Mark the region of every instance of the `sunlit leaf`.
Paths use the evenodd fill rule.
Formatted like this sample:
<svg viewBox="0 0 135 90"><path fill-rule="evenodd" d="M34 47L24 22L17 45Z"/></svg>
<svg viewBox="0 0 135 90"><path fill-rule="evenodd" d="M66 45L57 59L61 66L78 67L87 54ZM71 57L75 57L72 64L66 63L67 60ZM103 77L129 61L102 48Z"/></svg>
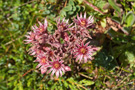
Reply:
<svg viewBox="0 0 135 90"><path fill-rule="evenodd" d="M126 20L125 21L127 24L127 26L130 26L134 24L135 20L135 16L133 12L128 12L128 14L126 16Z"/></svg>
<svg viewBox="0 0 135 90"><path fill-rule="evenodd" d="M95 83L93 81L84 79L79 82L80 83L84 85L93 85Z"/></svg>

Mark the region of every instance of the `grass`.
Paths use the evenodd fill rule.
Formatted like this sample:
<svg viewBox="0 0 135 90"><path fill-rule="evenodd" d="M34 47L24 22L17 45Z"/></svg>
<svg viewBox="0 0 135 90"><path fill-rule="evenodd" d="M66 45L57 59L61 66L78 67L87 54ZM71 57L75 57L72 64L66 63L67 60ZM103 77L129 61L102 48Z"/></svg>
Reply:
<svg viewBox="0 0 135 90"><path fill-rule="evenodd" d="M135 68L135 52L133 48L135 45L135 38L134 40L135 28L134 30L135 25L134 21L135 15L135 2L129 0L125 1L125 0L121 1L113 2L113 0L88 0L88 2L85 0L81 2L80 0L50 0L52 1L46 0L1 0L0 3L0 85L0 90L7 90L11 89L18 90L31 90L31 89L35 90L39 89L44 90L64 90L69 89L74 90L102 90L106 89L111 90L134 90L135 86L135 72L134 74ZM79 69L75 70L73 65L71 65L72 71L64 75L58 79L52 78L46 74L42 75L38 69L36 69L37 63L34 63L35 58L29 55L28 54L28 50L31 45L26 45L24 41L26 33L31 30L31 26L37 23L38 20L42 22L45 16L49 22L48 30L53 33L56 28L55 24L56 25L55 21L57 17L63 18L64 17L69 18L71 23L74 16L75 18L77 14L81 12L87 12L87 16L91 15L95 16L95 29L91 30L91 34L93 38L93 43L102 48L95 56L95 60L93 61L79 66ZM117 5L117 8L113 8L114 5ZM106 18L109 17L110 21ZM103 8L107 7L106 10ZM107 26L104 28L103 26Z"/></svg>

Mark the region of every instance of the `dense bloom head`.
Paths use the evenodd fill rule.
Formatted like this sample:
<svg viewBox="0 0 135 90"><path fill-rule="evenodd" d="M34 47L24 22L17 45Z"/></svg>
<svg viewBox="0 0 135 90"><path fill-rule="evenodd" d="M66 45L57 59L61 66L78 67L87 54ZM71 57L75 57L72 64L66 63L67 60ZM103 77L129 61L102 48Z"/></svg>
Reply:
<svg viewBox="0 0 135 90"><path fill-rule="evenodd" d="M37 68L39 68L40 69L42 74L47 73L47 74L51 73L51 76L56 75L57 78L67 71L71 71L70 67L64 65L64 60L65 62L65 63L70 62L71 59L75 59L73 57L75 56L77 62L79 59L79 63L82 62L86 62L89 60L87 59L92 59L93 52L94 52L98 49L92 46L88 46L89 43L88 43L84 45L84 41L88 40L86 39L91 37L89 33L88 28L92 27L94 21L92 16L90 16L87 20L86 16L86 12L85 11L83 18L82 16L82 12L79 17L77 14L77 19L74 19L75 24L72 27L73 23L69 24L68 19L66 22L64 17L61 21L59 17L56 21L57 25L57 30L52 34L47 31L48 22L45 18L44 23L42 23L38 21L39 26L33 25L32 27L33 31L29 32L27 36L26 34L27 40L25 40L27 44L29 43L31 44L31 48L28 50L30 55L32 55L37 58L36 59L35 62L38 62ZM58 57L57 58L57 59L54 58Z"/></svg>
<svg viewBox="0 0 135 90"><path fill-rule="evenodd" d="M91 46L88 46L89 43L88 43L84 45L83 41L80 46L79 43L77 46L79 47L75 48L75 52L73 52L77 55L75 55L76 59L77 62L79 59L79 63L83 61L81 60L85 60L82 62L85 62L85 64L88 60L89 59L93 60L92 59L93 52L94 52L99 49Z"/></svg>
<svg viewBox="0 0 135 90"><path fill-rule="evenodd" d="M52 63L50 60L50 71L49 69L48 73L52 72L51 75L52 76L55 74L58 79L59 75L62 76L62 72L66 73L64 72L67 71L71 71L70 67L66 66L63 64L61 63L65 62L61 60L60 62L59 59L55 60L53 59Z"/></svg>
<svg viewBox="0 0 135 90"><path fill-rule="evenodd" d="M82 17L82 13L80 13L80 18L77 13L77 19L74 18L74 22L79 26L84 28L85 27L86 28L92 25L93 25L93 23L94 21L92 16L89 16L88 20L86 17L86 11L84 14L84 17Z"/></svg>

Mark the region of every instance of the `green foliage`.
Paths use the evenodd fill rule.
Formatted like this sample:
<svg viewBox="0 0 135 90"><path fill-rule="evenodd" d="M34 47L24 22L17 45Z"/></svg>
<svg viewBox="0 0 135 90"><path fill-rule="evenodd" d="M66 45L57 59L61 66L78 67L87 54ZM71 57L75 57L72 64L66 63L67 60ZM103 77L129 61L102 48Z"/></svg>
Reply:
<svg viewBox="0 0 135 90"><path fill-rule="evenodd" d="M95 82L88 80L84 79L80 81L80 84L85 85L93 85L94 83Z"/></svg>
<svg viewBox="0 0 135 90"><path fill-rule="evenodd" d="M119 7L118 7L114 1L115 0L108 0L109 4L115 9L117 13L120 13L121 12Z"/></svg>
<svg viewBox="0 0 135 90"><path fill-rule="evenodd" d="M135 21L135 16L133 12L128 12L126 16L125 23L126 21L127 27L128 27L133 25Z"/></svg>
<svg viewBox="0 0 135 90"><path fill-rule="evenodd" d="M70 18L74 15L75 15L81 11L85 10L84 9L84 7L77 5L76 2L72 1L74 0L69 0L68 5L67 3L67 7L66 5L60 12L60 16L63 17Z"/></svg>
<svg viewBox="0 0 135 90"><path fill-rule="evenodd" d="M118 1L114 2L114 0L87 0L102 11L107 13L103 15L96 11L81 0L0 0L0 90L49 90L95 90L108 89L112 90L123 89L129 90L130 89L134 89L134 84L135 72L134 74L135 66L135 49L134 51L135 43L135 4L134 0L124 0L120 2ZM99 38L92 37L95 41L92 42L100 42L100 39L103 38L103 43L98 43L99 47L102 47L100 51L95 55L95 59L92 61L81 65L76 68L75 69L73 65L71 66L73 70L70 72L65 74L65 76L56 79L46 75L46 74L42 75L39 70L36 69L37 63L32 62L36 59L29 55L28 54L28 50L31 45L26 45L24 41L26 33L31 30L31 26L35 24L38 20L42 22L46 17L49 23L47 30L52 34L56 28L56 23L55 21L57 17L63 18L64 16L72 22L73 18L81 12L87 12L88 15L93 15L95 18L95 26L100 22L102 24L98 28L102 27L106 29L106 31L102 33L102 37L98 34L95 36ZM114 21L121 25L122 29L119 31L114 30L108 24L106 17L110 17ZM107 2L110 6L105 10L103 8ZM109 29L105 28L109 26ZM93 29L90 31L95 31ZM60 41L63 43L63 40ZM94 34L93 32L90 34ZM119 6L122 5L122 7Z"/></svg>

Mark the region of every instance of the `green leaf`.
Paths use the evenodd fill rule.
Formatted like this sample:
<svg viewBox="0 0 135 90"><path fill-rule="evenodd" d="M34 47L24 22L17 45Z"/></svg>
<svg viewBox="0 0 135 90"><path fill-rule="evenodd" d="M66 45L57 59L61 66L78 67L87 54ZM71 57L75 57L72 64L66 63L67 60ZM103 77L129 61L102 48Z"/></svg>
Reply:
<svg viewBox="0 0 135 90"><path fill-rule="evenodd" d="M110 28L107 33L110 37L116 37L120 34L119 33L115 31L111 28Z"/></svg>
<svg viewBox="0 0 135 90"><path fill-rule="evenodd" d="M68 77L67 81L74 82L74 81L73 77L69 78Z"/></svg>
<svg viewBox="0 0 135 90"><path fill-rule="evenodd" d="M106 2L107 1L104 1L100 0L97 4L97 5L100 9L104 10L103 7L105 6Z"/></svg>
<svg viewBox="0 0 135 90"><path fill-rule="evenodd" d="M134 36L130 39L135 40L135 36Z"/></svg>
<svg viewBox="0 0 135 90"><path fill-rule="evenodd" d="M2 44L1 43L2 48L6 50L6 46Z"/></svg>
<svg viewBox="0 0 135 90"><path fill-rule="evenodd" d="M116 66L116 63L114 61L114 57L111 55L109 55L107 50L103 50L103 51L97 54L97 58L95 58L95 65L97 66L101 66L107 69L111 69Z"/></svg>
<svg viewBox="0 0 135 90"><path fill-rule="evenodd" d="M70 11L72 12L68 12L69 15L71 15L75 12Z"/></svg>
<svg viewBox="0 0 135 90"><path fill-rule="evenodd" d="M60 14L63 18L64 17L66 16L66 12L63 10L61 10Z"/></svg>
<svg viewBox="0 0 135 90"><path fill-rule="evenodd" d="M19 87L18 85L19 89L19 90L23 90L22 82L19 82Z"/></svg>
<svg viewBox="0 0 135 90"><path fill-rule="evenodd" d="M65 11L71 11L72 10L72 6L70 5L67 6L62 9Z"/></svg>
<svg viewBox="0 0 135 90"><path fill-rule="evenodd" d="M68 4L71 5L75 6L74 5L74 4L73 0L70 0Z"/></svg>
<svg viewBox="0 0 135 90"><path fill-rule="evenodd" d="M106 19L103 19L101 22L101 26L105 28L106 26Z"/></svg>
<svg viewBox="0 0 135 90"><path fill-rule="evenodd" d="M51 90L56 90L56 86L57 82L55 82L51 88Z"/></svg>
<svg viewBox="0 0 135 90"><path fill-rule="evenodd" d="M27 83L27 85L29 88L32 82L32 79L29 79Z"/></svg>
<svg viewBox="0 0 135 90"><path fill-rule="evenodd" d="M127 57L127 59L130 65L130 67L134 67L135 65L135 57L134 53L127 51L126 50L125 54Z"/></svg>
<svg viewBox="0 0 135 90"><path fill-rule="evenodd" d="M126 17L126 16L127 15L123 14L121 22L122 25L124 21Z"/></svg>
<svg viewBox="0 0 135 90"><path fill-rule="evenodd" d="M76 11L76 6L73 6L73 11Z"/></svg>
<svg viewBox="0 0 135 90"><path fill-rule="evenodd" d="M15 79L15 77L11 77L7 80L11 81Z"/></svg>
<svg viewBox="0 0 135 90"><path fill-rule="evenodd" d="M82 80L78 83L85 85L93 85L95 83L93 81L84 79Z"/></svg>
<svg viewBox="0 0 135 90"><path fill-rule="evenodd" d="M117 17L113 16L112 19L113 20L118 23L120 24L120 22L121 22L119 17Z"/></svg>
<svg viewBox="0 0 135 90"><path fill-rule="evenodd" d="M83 1L84 0L76 0L80 5Z"/></svg>
<svg viewBox="0 0 135 90"><path fill-rule="evenodd" d="M65 81L63 81L65 87L68 87L68 83Z"/></svg>
<svg viewBox="0 0 135 90"><path fill-rule="evenodd" d="M126 16L126 21L124 22L126 22L128 27L133 25L135 21L135 16L133 12L129 12Z"/></svg>
<svg viewBox="0 0 135 90"><path fill-rule="evenodd" d="M109 4L119 13L121 12L119 7L118 7L114 1L115 0L108 0Z"/></svg>
<svg viewBox="0 0 135 90"><path fill-rule="evenodd" d="M126 45L122 45L123 47L116 49L120 51L121 49L121 52L119 56L119 60L121 63L121 65L125 67L129 64L130 64L130 67L135 67L135 54L134 56L135 50L132 48L135 47L135 45L131 45L131 43L127 43ZM115 51L114 53L116 53Z"/></svg>
<svg viewBox="0 0 135 90"><path fill-rule="evenodd" d="M128 51L125 52L125 53L127 57L127 59L130 61L128 62L133 62L135 59L134 54Z"/></svg>
<svg viewBox="0 0 135 90"><path fill-rule="evenodd" d="M60 43L63 44L64 44L64 42L63 38L60 38Z"/></svg>
<svg viewBox="0 0 135 90"><path fill-rule="evenodd" d="M14 81L14 86L16 86L17 82L17 81L18 80Z"/></svg>
<svg viewBox="0 0 135 90"><path fill-rule="evenodd" d="M70 89L73 90L74 90L74 89L73 85L69 85Z"/></svg>
<svg viewBox="0 0 135 90"><path fill-rule="evenodd" d="M76 5L77 11L80 11L81 7L78 5Z"/></svg>

